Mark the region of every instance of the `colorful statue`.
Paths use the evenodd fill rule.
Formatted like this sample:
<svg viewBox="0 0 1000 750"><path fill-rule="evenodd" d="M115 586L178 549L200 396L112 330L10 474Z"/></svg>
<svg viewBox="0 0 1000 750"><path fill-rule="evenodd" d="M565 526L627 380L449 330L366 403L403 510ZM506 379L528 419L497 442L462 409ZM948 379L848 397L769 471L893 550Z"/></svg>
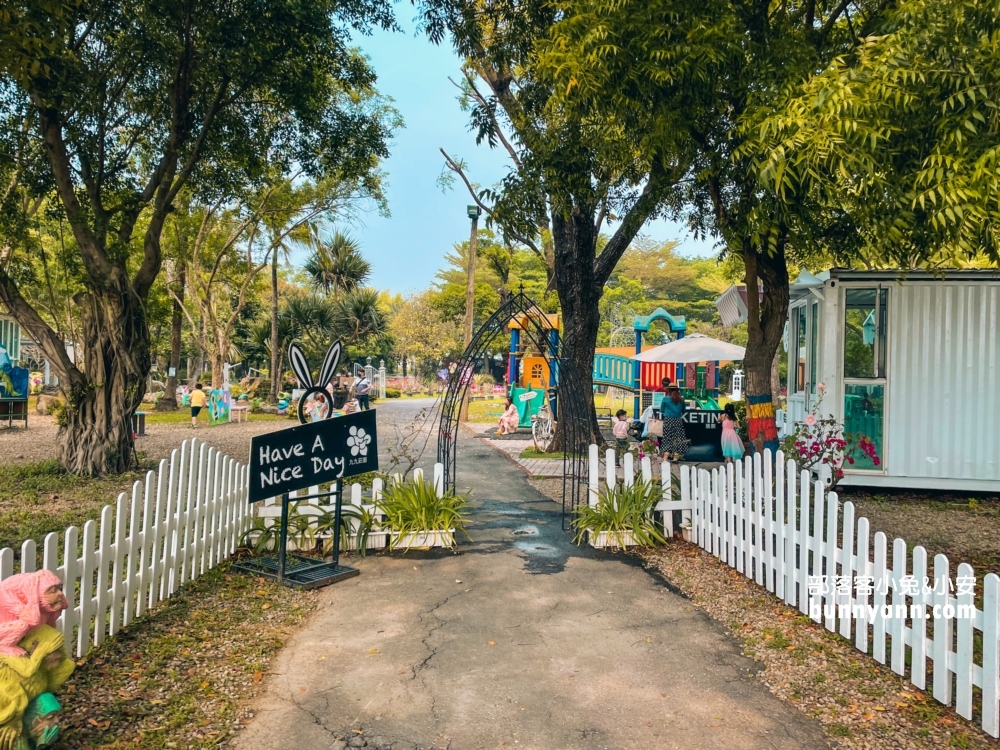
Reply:
<svg viewBox="0 0 1000 750"><path fill-rule="evenodd" d="M0 582L0 750L28 750L32 748L47 748L54 744L59 734L58 713L61 707L52 692L62 686L76 666L63 652L63 637L54 627L61 612L68 607L60 579L48 570L16 575Z"/></svg>

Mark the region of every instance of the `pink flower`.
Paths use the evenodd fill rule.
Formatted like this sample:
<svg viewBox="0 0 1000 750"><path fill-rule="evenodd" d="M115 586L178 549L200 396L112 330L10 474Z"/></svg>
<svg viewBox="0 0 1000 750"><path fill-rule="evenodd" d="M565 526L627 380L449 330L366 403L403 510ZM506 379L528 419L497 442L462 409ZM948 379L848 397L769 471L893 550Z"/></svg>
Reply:
<svg viewBox="0 0 1000 750"><path fill-rule="evenodd" d="M825 383L821 382L816 384L817 389L820 393L825 392L826 388L826 387Z"/></svg>
<svg viewBox="0 0 1000 750"><path fill-rule="evenodd" d="M805 416L804 424L810 427L815 426L817 422L817 417L813 414L809 414Z"/></svg>

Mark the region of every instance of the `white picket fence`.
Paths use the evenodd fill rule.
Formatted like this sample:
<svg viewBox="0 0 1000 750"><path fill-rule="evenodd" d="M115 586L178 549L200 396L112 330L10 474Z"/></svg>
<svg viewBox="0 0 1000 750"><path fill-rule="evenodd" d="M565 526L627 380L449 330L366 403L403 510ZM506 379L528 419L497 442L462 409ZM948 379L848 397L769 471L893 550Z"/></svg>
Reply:
<svg viewBox="0 0 1000 750"><path fill-rule="evenodd" d="M195 439L187 440L142 481L135 482L130 496L122 492L114 506L104 506L99 522L87 521L81 531L71 526L62 535L52 532L44 538L41 568L53 571L62 579L69 604L57 623L69 647L79 658L160 601L171 597L182 585L218 565L235 551L239 539L250 523L250 509L247 503L247 466ZM38 561L35 541L29 540L21 544L19 570L15 571L15 552L8 547L0 551L0 581L17 572L35 572Z"/></svg>
<svg viewBox="0 0 1000 750"><path fill-rule="evenodd" d="M972 721L975 701L981 712L981 728L991 736L1000 738L1000 577L990 572L978 583L973 568L963 563L952 580L949 558L938 553L929 568L927 552L921 545L910 550L904 539L895 538L890 549L885 533L872 534L868 518L856 518L853 503L839 503L838 496L782 455L766 453L709 471L680 466L680 499L662 502L657 509L690 512L693 541L762 587L847 640L924 691L929 689L934 698ZM600 482L596 446L591 446L590 495L593 502ZM626 454L624 481L630 481L632 466ZM652 477L645 458L641 470L644 481ZM665 464L661 475L670 482L669 465ZM616 480L610 472L605 480L612 486ZM981 591L982 608L975 606ZM821 585L823 577L835 585Z"/></svg>
<svg viewBox="0 0 1000 750"><path fill-rule="evenodd" d="M691 530L691 515L695 505L688 499L675 497L671 464L664 460L660 465L660 473L659 480L663 496L654 509L663 514L664 535L668 538L673 536L674 511L680 511L681 515L680 527L686 540L690 540ZM637 478L647 484L653 481L653 472L651 460L647 455L639 462L639 477L637 477L634 455L627 451L622 458L622 481L625 487L633 486ZM600 453L598 446L592 443L589 448L588 487L588 504L595 507L599 500L602 483ZM615 465L615 450L607 449L605 453L603 483L612 491L617 485L617 477ZM592 536L589 541L592 546L597 547L613 546L616 540L603 532Z"/></svg>
<svg viewBox="0 0 1000 750"><path fill-rule="evenodd" d="M349 506L367 511L375 517L377 523L367 537L366 549L372 550L383 549L388 546L391 529L378 527L385 517L374 505L374 501L381 498L384 486L383 478L376 477L367 496L361 484L353 483L344 487L344 508ZM256 515L264 519L265 526L270 526L279 522L281 514L281 498L271 497L257 504ZM332 514L336 511L330 496L317 500L307 500L296 506L296 511L302 515L317 516L325 513ZM361 520L348 512L343 514L344 523L349 526L347 549L353 550L357 548L356 536ZM316 495L330 490L329 484L288 493L291 501ZM444 466L436 462L433 471L433 482L439 497L443 495ZM424 482L424 471L418 468L413 470L412 475L415 482ZM289 537L289 547L295 549L296 541ZM315 539L324 539L330 534L317 534ZM396 473L394 480L402 482L403 476ZM438 541L430 546L442 546Z"/></svg>

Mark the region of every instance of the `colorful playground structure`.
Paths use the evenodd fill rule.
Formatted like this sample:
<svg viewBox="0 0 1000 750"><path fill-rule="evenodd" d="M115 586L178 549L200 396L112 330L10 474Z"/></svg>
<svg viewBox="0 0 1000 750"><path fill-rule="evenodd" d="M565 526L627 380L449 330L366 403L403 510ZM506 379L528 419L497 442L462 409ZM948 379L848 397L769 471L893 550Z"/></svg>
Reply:
<svg viewBox="0 0 1000 750"><path fill-rule="evenodd" d="M650 405L657 407L664 396L662 385L663 378L668 377L699 410L719 411L719 374L723 360L694 361L687 356L679 355L680 361L640 361L637 357L656 348L643 345L643 337L656 321L664 321L676 342L684 339L687 329L684 316L674 317L662 308L658 308L649 315L635 317L633 327L635 339L634 353L631 347L599 349L594 358L592 381L595 387L604 387L632 395L634 418ZM540 312L518 316L509 323L510 343L505 381L510 395L519 411L519 427L530 427L532 419L547 400L552 414L556 412L555 391L558 384L558 374L549 362L556 358L559 345L558 316ZM532 331L542 330L547 337L547 351L540 351L539 343L526 334L530 325ZM696 334L690 338L715 342Z"/></svg>
<svg viewBox="0 0 1000 750"><path fill-rule="evenodd" d="M556 358L559 346L559 319L557 314L550 315L540 312L520 315L511 320L507 327L510 333L510 346L506 379L511 399L517 407L519 416L519 427L531 428L532 416L536 415L548 398L551 414L556 415L555 390L558 378L554 368L550 366L550 361ZM547 352L539 351L539 342L533 342L530 335L521 335L526 332L540 329L547 337Z"/></svg>
<svg viewBox="0 0 1000 750"><path fill-rule="evenodd" d="M663 397L662 380L669 377L673 384L680 389L685 398L694 401L701 410L718 410L719 361L689 362L638 361L634 358L653 347L643 345L643 334L647 334L654 321L663 320L677 340L683 339L688 329L683 316L675 317L658 307L649 316L637 316L634 321L635 343L634 353L623 348L599 349L595 355L592 381L596 385L628 392L633 395L633 417L638 418L643 409L651 404L656 408Z"/></svg>

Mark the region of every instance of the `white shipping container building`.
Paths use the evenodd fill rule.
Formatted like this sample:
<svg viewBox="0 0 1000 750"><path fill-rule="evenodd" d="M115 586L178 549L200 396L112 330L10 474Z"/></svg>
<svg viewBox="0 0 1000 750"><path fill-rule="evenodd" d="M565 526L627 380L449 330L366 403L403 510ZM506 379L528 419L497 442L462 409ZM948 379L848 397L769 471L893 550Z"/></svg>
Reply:
<svg viewBox="0 0 1000 750"><path fill-rule="evenodd" d="M882 464L875 466L858 451L855 466L845 467L844 485L876 487L1000 492L1000 270L958 270L939 273L834 269L816 276L804 271L792 285L787 334L788 368L787 422L801 422L814 407L826 384L820 412L843 421L847 433L864 433L874 441ZM745 289L732 287L716 302L726 326L746 318Z"/></svg>

